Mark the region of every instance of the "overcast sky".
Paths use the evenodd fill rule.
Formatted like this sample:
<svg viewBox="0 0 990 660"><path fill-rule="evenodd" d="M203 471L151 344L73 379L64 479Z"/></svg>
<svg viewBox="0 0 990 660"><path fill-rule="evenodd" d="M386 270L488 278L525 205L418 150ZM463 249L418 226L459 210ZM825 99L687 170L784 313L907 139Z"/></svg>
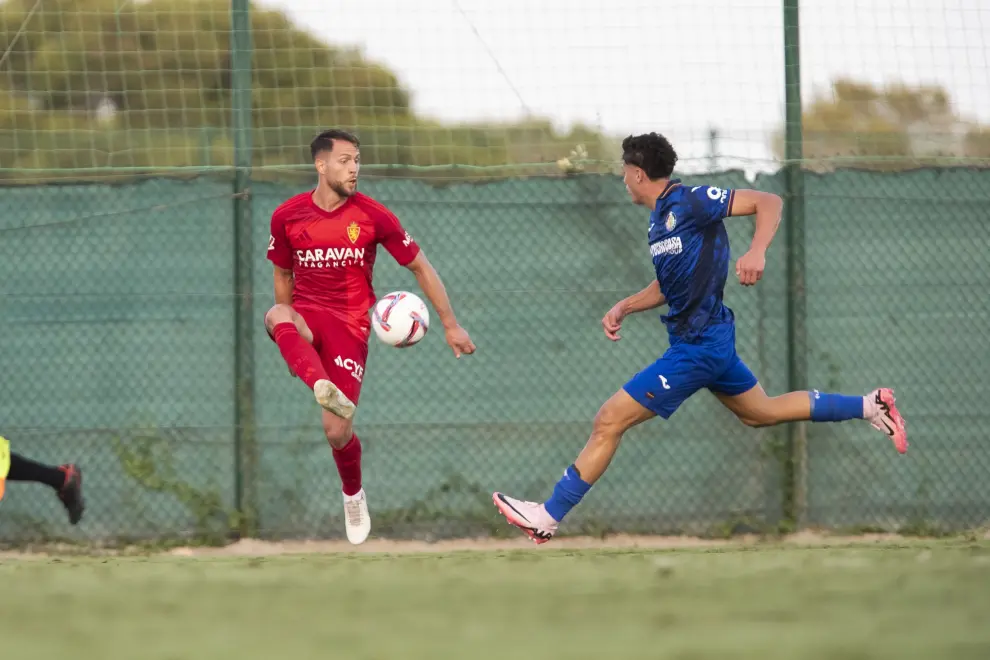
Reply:
<svg viewBox="0 0 990 660"><path fill-rule="evenodd" d="M530 113L548 117L562 127L582 121L617 134L653 130L668 133L684 158L701 157L707 152L709 126L720 131L719 152L754 159L769 158L769 132L781 121L783 110L783 17L779 0L696 0L675 3L668 0L357 0L342 3L323 0L261 0L262 5L284 9L297 23L330 43L360 46L368 57L388 65L411 91L417 112L446 120L511 119ZM849 76L872 82L941 83L948 89L960 114L990 123L990 0L801 0L802 80L804 98L825 90L834 77ZM722 166L739 162L722 159Z"/></svg>

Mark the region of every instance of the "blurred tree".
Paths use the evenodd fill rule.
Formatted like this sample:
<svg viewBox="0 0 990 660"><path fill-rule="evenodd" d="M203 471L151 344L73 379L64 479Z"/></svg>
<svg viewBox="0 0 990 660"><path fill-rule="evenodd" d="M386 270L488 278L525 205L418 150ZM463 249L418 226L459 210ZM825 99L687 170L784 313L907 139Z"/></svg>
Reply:
<svg viewBox="0 0 990 660"><path fill-rule="evenodd" d="M153 0L137 3L120 0L48 0L33 14L34 0L8 0L0 5L0 52L10 51L0 74L0 160L4 167L78 168L221 165L231 162L229 132L231 95L230 0ZM534 120L501 126L481 125L447 126L415 116L408 91L387 67L368 61L359 51L325 44L293 24L282 12L252 7L254 162L259 165L302 164L308 160L307 146L313 134L324 127L341 126L357 131L366 145L366 162L393 165L392 173L402 174L407 166L492 165L553 162L573 149L576 141L584 142L591 158L603 158L606 141L595 131L580 126L562 135L546 120Z"/></svg>
<svg viewBox="0 0 990 660"><path fill-rule="evenodd" d="M879 170L896 170L928 165L953 165L963 158L990 159L990 127L976 125L958 116L952 106L948 93L939 86L908 87L900 84L880 89L870 84L841 79L834 82L828 95L819 95L805 108L802 116L804 157L810 170L826 170L838 167L852 167ZM783 157L783 130L774 135L773 146L778 159Z"/></svg>

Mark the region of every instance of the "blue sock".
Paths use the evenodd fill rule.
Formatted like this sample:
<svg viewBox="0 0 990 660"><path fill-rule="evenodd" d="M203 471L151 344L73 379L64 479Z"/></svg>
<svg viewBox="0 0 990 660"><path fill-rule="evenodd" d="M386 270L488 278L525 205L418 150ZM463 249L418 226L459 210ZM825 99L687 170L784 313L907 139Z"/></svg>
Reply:
<svg viewBox="0 0 990 660"><path fill-rule="evenodd" d="M816 390L809 393L811 404L811 421L818 422L837 422L864 418L864 396L850 396L839 394L820 393Z"/></svg>
<svg viewBox="0 0 990 660"><path fill-rule="evenodd" d="M591 485L582 480L575 466L571 465L567 469L564 475L555 486L552 495L544 504L545 509L556 521L560 522L574 506L576 506L590 489Z"/></svg>

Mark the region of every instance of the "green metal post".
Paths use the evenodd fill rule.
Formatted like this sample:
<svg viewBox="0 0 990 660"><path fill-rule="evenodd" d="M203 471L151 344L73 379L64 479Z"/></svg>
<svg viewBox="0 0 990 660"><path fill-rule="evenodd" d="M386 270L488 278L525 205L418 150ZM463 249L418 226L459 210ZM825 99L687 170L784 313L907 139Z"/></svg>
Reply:
<svg viewBox="0 0 990 660"><path fill-rule="evenodd" d="M251 150L252 72L251 67L252 47L249 0L232 0L231 14L232 117L234 151L233 214L234 273L235 365L234 369L235 415L235 504L239 519L238 531L243 536L253 535L256 519L253 493L257 452L255 432L253 341L253 269L254 253L252 225L251 180L252 157Z"/></svg>
<svg viewBox="0 0 990 660"><path fill-rule="evenodd" d="M804 184L801 160L803 155L800 51L799 0L784 0L785 109L785 175L786 187L784 213L786 233L788 292L787 328L788 332L788 381L791 392L808 389L807 366L805 257L805 209ZM803 525L806 508L806 424L789 425L789 463L785 472L785 488L784 517L797 528Z"/></svg>

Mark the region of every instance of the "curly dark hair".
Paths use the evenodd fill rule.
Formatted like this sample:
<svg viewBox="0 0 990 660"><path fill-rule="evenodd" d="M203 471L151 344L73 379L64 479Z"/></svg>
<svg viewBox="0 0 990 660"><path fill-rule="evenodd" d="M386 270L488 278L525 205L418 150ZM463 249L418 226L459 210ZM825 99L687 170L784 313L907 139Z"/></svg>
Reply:
<svg viewBox="0 0 990 660"><path fill-rule="evenodd" d="M340 129L331 129L322 132L314 138L311 144L311 155L315 159L318 154L324 151L333 151L333 140L340 140L348 142L352 144L356 147L360 147L360 143L357 137L352 134Z"/></svg>
<svg viewBox="0 0 990 660"><path fill-rule="evenodd" d="M668 140L662 134L652 133L626 137L622 143L623 154L622 158L624 163L642 168L649 179L654 180L668 178L672 175L677 159L677 154Z"/></svg>

